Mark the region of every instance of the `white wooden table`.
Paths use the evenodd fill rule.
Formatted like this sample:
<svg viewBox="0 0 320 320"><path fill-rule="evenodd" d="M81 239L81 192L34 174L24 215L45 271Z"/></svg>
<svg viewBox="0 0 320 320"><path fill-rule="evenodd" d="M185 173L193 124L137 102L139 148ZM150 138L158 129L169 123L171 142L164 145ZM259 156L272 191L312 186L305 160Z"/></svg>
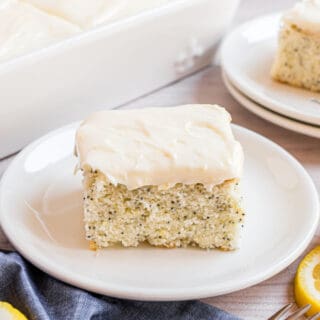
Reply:
<svg viewBox="0 0 320 320"><path fill-rule="evenodd" d="M316 184L316 188L320 193L320 140L315 139L294 133L273 125L248 112L235 101L228 93L222 82L219 66L212 66L194 75L161 90L128 104L124 108L151 106L166 106L190 103L217 103L225 106L232 115L234 122L259 133L274 141L285 148L301 162L310 174ZM281 306L288 302L293 300L293 280L298 260L288 268L273 278L251 288L227 295L213 298L209 298L204 301L246 319L258 320L265 319ZM285 8L293 4L294 0L243 0L234 24L238 23L261 14ZM13 249L6 240L0 229L0 249ZM13 158L14 157L0 160L0 177ZM320 227L310 247L320 243Z"/></svg>

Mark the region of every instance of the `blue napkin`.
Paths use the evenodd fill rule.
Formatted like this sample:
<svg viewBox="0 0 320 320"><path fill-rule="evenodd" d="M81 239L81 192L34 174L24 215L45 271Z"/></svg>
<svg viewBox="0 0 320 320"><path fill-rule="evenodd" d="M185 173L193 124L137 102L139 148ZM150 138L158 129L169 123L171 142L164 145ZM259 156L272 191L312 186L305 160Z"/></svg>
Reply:
<svg viewBox="0 0 320 320"><path fill-rule="evenodd" d="M216 308L206 304L197 301L175 302L145 302L131 301L112 298L90 293L63 283L53 278L42 272L24 260L21 256L16 253L8 253L0 252L0 300L9 302L24 313L31 320L132 320L164 320L168 319L181 320L209 320L213 319L220 320L235 320L240 319Z"/></svg>

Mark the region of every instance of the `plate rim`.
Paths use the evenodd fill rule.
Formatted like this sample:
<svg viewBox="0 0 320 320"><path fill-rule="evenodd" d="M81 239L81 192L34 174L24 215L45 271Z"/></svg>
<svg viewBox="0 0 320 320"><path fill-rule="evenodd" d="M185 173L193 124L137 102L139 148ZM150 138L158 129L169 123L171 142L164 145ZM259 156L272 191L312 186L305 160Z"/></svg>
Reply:
<svg viewBox="0 0 320 320"><path fill-rule="evenodd" d="M265 19L270 19L279 20L284 12L282 11L278 11L273 13L259 16L243 23L236 27L226 36L221 45L221 66L225 73L235 86L247 96L258 103L271 111L293 119L297 121L302 121L311 125L320 127L320 115L316 116L307 115L301 111L288 108L285 103L280 102L273 98L270 98L260 90L254 90L246 81L242 81L243 79L239 73L235 73L229 64L225 52L230 51L226 48L231 44L233 38L251 25ZM290 88L295 89L297 93L300 90L309 91L306 89L299 88L285 84L278 83L279 86L282 85L290 86ZM314 94L320 94L315 92Z"/></svg>
<svg viewBox="0 0 320 320"><path fill-rule="evenodd" d="M315 126L307 123L295 120L272 111L259 104L247 96L236 87L226 73L222 71L222 78L225 85L229 92L233 97L237 101L245 108L249 111L263 119L276 125L291 131L298 133L303 134L307 136L320 139L320 127Z"/></svg>
<svg viewBox="0 0 320 320"><path fill-rule="evenodd" d="M199 299L211 297L229 293L244 289L259 283L277 274L289 265L299 257L307 247L315 234L319 221L320 212L319 207L319 197L315 186L312 179L302 164L283 148L269 139L251 130L242 127L238 125L233 125L233 129L248 135L252 135L268 144L279 152L285 155L297 171L305 177L308 188L312 195L315 219L308 233L300 244L293 250L289 256L285 257L276 265L271 266L267 269L245 280L238 281L237 285L231 285L212 290L211 284L199 286L195 288L165 289L151 289L126 287L122 285L112 286L101 283L97 280L92 281L88 283L88 277L80 277L74 273L70 272L63 274L56 270L52 270L53 264L46 265L47 256L42 255L41 259L37 260L37 256L33 256L29 251L24 252L23 245L14 239L14 235L10 233L10 228L6 227L8 222L4 217L9 216L4 213L3 204L5 202L3 189L10 174L16 164L37 145L47 140L51 137L61 132L77 126L80 122L76 122L52 131L34 141L21 151L15 158L4 173L0 182L0 222L6 236L17 251L32 264L41 270L54 277L66 283L88 291L118 298L145 301L177 301L193 299Z"/></svg>

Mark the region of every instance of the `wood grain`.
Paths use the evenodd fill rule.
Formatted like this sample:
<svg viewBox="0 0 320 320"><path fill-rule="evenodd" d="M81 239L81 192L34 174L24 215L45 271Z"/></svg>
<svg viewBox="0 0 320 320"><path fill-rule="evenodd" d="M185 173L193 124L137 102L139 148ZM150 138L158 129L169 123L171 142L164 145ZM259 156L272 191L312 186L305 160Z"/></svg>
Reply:
<svg viewBox="0 0 320 320"><path fill-rule="evenodd" d="M247 111L232 98L222 83L220 66L212 66L194 75L126 105L124 108L151 106L164 106L191 103L217 103L226 107L231 114L235 123L248 128L261 134L274 141L286 149L301 162L310 174L314 181L318 192L320 191L320 140L311 138L283 129L261 119ZM293 291L292 284L298 260L285 270L276 276L256 286L228 295L206 299L204 301L246 319L258 320L267 318L280 307L289 301L293 301ZM282 9L293 4L291 0L266 1L260 0L248 0L242 2L235 24L258 15ZM12 248L0 229L0 248L8 250ZM0 161L0 175L2 174L14 157L11 157ZM317 234L313 240L310 248L320 243L320 229L318 229Z"/></svg>

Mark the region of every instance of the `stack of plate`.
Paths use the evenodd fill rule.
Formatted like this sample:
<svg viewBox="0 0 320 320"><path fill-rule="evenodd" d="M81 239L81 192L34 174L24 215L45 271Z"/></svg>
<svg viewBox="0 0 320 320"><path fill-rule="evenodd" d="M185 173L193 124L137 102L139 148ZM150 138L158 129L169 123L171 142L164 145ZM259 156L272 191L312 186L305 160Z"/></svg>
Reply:
<svg viewBox="0 0 320 320"><path fill-rule="evenodd" d="M307 135L320 138L320 94L293 87L273 81L270 75L270 71L277 47L277 40L279 31L281 14L277 14L267 15L248 22L238 27L227 36L221 48L221 59L223 74L223 79L227 88L234 98L250 111L263 118L282 127Z"/></svg>

